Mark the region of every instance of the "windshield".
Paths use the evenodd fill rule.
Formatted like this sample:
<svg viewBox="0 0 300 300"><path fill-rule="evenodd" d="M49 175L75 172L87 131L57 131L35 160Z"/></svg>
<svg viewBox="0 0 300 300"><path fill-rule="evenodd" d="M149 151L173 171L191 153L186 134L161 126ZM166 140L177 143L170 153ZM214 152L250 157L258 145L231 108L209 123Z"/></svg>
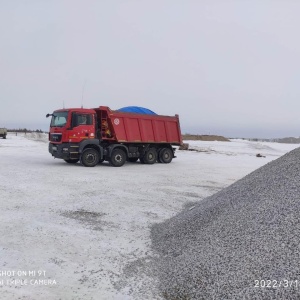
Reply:
<svg viewBox="0 0 300 300"><path fill-rule="evenodd" d="M62 127L66 125L68 116L68 111L64 111L62 112L54 112L52 117L50 126L53 127Z"/></svg>

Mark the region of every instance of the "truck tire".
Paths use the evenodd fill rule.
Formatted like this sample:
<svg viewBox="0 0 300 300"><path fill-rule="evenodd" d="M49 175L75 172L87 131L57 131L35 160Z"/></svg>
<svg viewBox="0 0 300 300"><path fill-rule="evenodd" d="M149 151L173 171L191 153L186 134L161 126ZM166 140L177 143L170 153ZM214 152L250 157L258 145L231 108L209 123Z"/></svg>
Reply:
<svg viewBox="0 0 300 300"><path fill-rule="evenodd" d="M80 159L65 159L65 162L72 164L76 164L79 160Z"/></svg>
<svg viewBox="0 0 300 300"><path fill-rule="evenodd" d="M171 149L167 148L164 148L160 151L159 156L159 160L163 163L170 163L172 161L173 157L173 153Z"/></svg>
<svg viewBox="0 0 300 300"><path fill-rule="evenodd" d="M156 162L157 158L157 152L155 148L149 148L151 149L147 150L143 158L144 162L147 164L154 164Z"/></svg>
<svg viewBox="0 0 300 300"><path fill-rule="evenodd" d="M112 166L116 167L120 167L124 165L126 161L126 155L124 151L120 149L114 149L112 152L109 162Z"/></svg>
<svg viewBox="0 0 300 300"><path fill-rule="evenodd" d="M84 150L81 156L81 158L80 160L83 166L84 165L86 167L93 167L97 165L99 161L99 157L100 157L99 153L96 149L90 148L88 148Z"/></svg>
<svg viewBox="0 0 300 300"><path fill-rule="evenodd" d="M5 136L4 134L3 139L6 139L6 135Z"/></svg>
<svg viewBox="0 0 300 300"><path fill-rule="evenodd" d="M159 150L158 148L157 159L158 164L159 163L163 163L163 161L161 159L161 154L160 156L161 151L165 148L160 148Z"/></svg>

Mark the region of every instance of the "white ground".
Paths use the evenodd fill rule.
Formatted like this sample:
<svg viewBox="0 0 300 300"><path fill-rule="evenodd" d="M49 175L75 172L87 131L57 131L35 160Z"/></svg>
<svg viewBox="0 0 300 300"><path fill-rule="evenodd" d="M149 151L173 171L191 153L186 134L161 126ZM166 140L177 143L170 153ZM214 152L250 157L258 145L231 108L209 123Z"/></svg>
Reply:
<svg viewBox="0 0 300 300"><path fill-rule="evenodd" d="M46 135L33 134L21 135L9 134L6 140L0 140L0 197L1 205L0 250L0 289L1 299L64 299L108 299L160 299L156 286L155 278L151 270L151 260L154 256L151 251L150 226L155 223L164 221L182 210L225 187L254 170L300 145L252 142L234 139L230 142L207 142L187 141L196 151L177 151L177 158L170 164L142 165L138 163L128 163L120 168L111 167L104 163L94 168L85 168L79 164L70 165L61 160L53 159L48 152ZM267 158L256 158L256 153L264 154Z"/></svg>

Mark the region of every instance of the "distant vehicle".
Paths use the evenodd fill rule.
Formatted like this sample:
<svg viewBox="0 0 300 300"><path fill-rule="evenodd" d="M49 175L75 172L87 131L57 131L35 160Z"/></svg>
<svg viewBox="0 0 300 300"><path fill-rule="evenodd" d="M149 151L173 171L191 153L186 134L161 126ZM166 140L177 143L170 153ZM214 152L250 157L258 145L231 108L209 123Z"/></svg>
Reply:
<svg viewBox="0 0 300 300"><path fill-rule="evenodd" d="M7 133L7 129L5 128L0 128L0 137L3 137L1 138L6 139Z"/></svg>
<svg viewBox="0 0 300 300"><path fill-rule="evenodd" d="M173 145L182 145L182 140L179 119L179 115L171 116L166 116L158 115L146 109L131 109L132 113L122 109L118 111L114 111L105 106L101 106L93 109L76 108L55 110L52 114L47 114L47 117L52 116L49 133L49 152L53 157L63 159L68 163L77 163L79 160L83 166L89 167L93 167L102 162L107 161L113 166L118 167L123 166L126 161L135 162L139 159L142 164L154 164L155 162L166 163L170 163L175 156L175 149Z"/></svg>

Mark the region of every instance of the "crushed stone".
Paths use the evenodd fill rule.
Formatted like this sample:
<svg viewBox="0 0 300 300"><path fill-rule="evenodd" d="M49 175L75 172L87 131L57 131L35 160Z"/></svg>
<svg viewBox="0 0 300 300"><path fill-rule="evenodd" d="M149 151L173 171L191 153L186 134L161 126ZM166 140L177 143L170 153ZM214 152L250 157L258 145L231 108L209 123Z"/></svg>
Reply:
<svg viewBox="0 0 300 300"><path fill-rule="evenodd" d="M226 188L194 205L193 209L187 209L163 223L154 225L151 230L152 246L159 257L155 264L156 273L159 279L160 289L164 298L169 300L184 299L250 299L300 299L300 149L298 148L265 165Z"/></svg>

